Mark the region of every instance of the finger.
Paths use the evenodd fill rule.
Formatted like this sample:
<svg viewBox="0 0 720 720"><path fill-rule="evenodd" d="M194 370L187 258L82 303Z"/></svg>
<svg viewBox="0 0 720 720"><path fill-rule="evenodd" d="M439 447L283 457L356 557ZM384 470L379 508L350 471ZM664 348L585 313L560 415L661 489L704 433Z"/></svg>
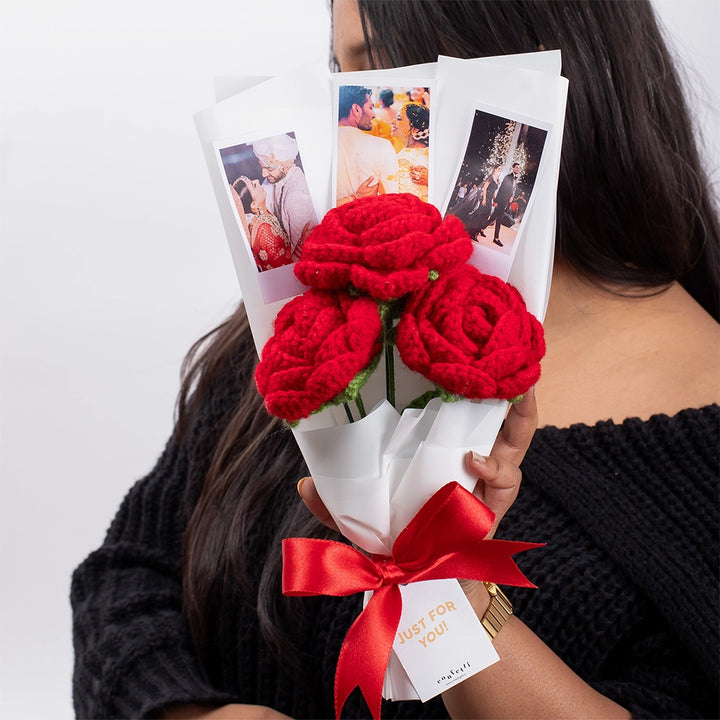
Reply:
<svg viewBox="0 0 720 720"><path fill-rule="evenodd" d="M328 527L339 532L339 529L319 495L316 488L312 477L303 477L298 483L297 488L301 498L308 509L319 521Z"/></svg>
<svg viewBox="0 0 720 720"><path fill-rule="evenodd" d="M480 485L497 490L509 490L516 492L519 487L522 476L521 472L517 465L496 456L482 456L473 451L469 451L465 456L464 460L466 469L473 475L477 477Z"/></svg>
<svg viewBox="0 0 720 720"><path fill-rule="evenodd" d="M520 465L528 448L537 427L538 419L534 386L528 391L520 402L512 404L506 417L502 428L495 441L491 454L499 459L508 461L514 465Z"/></svg>
<svg viewBox="0 0 720 720"><path fill-rule="evenodd" d="M489 538L493 537L500 521L516 499L519 491L522 478L522 474L518 467L507 461L491 456L485 458L471 451L465 456L465 464L467 469L479 478L472 493L493 511L495 517L492 527L487 536Z"/></svg>

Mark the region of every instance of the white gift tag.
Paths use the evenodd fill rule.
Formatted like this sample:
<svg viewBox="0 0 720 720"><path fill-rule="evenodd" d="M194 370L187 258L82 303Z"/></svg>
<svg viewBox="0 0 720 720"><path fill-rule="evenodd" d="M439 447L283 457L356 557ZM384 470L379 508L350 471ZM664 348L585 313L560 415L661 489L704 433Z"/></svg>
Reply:
<svg viewBox="0 0 720 720"><path fill-rule="evenodd" d="M499 656L456 579L418 582L400 586L403 604L401 618L393 646L393 650L408 676L420 700L424 702L498 661ZM406 697L390 697L394 700L411 699Z"/></svg>

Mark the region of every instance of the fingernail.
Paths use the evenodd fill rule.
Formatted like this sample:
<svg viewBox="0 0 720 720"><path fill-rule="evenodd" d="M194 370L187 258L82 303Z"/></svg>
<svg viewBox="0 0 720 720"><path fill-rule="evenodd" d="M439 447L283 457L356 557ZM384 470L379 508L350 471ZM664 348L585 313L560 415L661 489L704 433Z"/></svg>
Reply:
<svg viewBox="0 0 720 720"><path fill-rule="evenodd" d="M471 457L473 461L473 462L480 463L485 463L486 461L486 457L481 455L474 451L471 451Z"/></svg>
<svg viewBox="0 0 720 720"><path fill-rule="evenodd" d="M297 490L300 495L301 493L301 488L303 484L307 479L307 477L303 477L298 481L297 486Z"/></svg>

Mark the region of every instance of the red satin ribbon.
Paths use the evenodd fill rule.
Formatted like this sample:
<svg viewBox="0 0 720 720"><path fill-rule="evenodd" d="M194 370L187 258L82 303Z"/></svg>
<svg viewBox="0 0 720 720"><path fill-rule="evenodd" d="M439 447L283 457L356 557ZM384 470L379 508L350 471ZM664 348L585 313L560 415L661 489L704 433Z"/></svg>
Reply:
<svg viewBox="0 0 720 720"><path fill-rule="evenodd" d="M290 596L330 595L343 596L369 590L373 591L372 597L346 634L337 664L335 680L335 711L338 719L347 697L358 685L375 720L379 720L384 676L401 615L402 601L398 585L425 580L455 578L491 581L501 584L534 587L513 561L512 555L543 544L484 539L494 523L494 515L490 509L455 481L444 486L433 495L400 534L393 545L391 557L368 556L348 545L334 541L302 538L283 539L283 594Z"/></svg>

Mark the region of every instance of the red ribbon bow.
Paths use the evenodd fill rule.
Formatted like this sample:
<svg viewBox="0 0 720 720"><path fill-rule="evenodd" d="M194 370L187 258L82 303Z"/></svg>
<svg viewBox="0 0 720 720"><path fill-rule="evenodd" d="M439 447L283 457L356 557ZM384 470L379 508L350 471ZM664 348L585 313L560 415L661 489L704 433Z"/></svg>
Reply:
<svg viewBox="0 0 720 720"><path fill-rule="evenodd" d="M451 482L436 492L419 511L394 542L391 557L366 555L351 546L336 541L302 538L283 539L283 594L290 596L330 595L343 596L370 590L374 593L347 633L339 655L335 679L335 711L338 719L347 698L355 687L359 686L374 719L379 720L384 676L401 615L402 601L398 585L427 580L457 578L491 581L509 585L534 587L513 561L512 555L543 544L484 539L494 523L494 515L490 509L456 482Z"/></svg>

